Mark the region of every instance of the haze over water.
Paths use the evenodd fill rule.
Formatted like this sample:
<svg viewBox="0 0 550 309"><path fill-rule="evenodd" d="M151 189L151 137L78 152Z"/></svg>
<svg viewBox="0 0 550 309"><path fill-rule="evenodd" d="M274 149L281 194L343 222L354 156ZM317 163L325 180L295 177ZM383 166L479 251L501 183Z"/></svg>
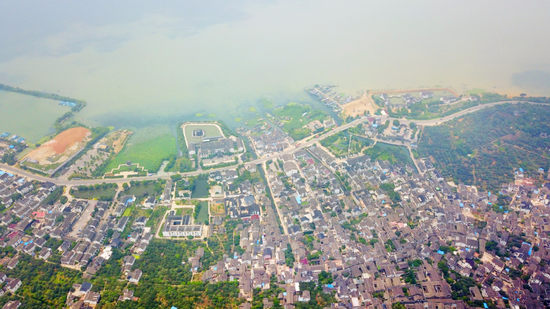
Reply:
<svg viewBox="0 0 550 309"><path fill-rule="evenodd" d="M204 111L223 116L264 96L279 101L309 99L302 88L315 84L339 84L339 91L356 95L360 90L441 85L451 86L460 91L476 88L510 94L550 95L550 1L509 1L486 1L182 1L164 2L110 1L0 2L0 83L65 95L86 100L89 104L78 116L107 125L147 125Z"/></svg>

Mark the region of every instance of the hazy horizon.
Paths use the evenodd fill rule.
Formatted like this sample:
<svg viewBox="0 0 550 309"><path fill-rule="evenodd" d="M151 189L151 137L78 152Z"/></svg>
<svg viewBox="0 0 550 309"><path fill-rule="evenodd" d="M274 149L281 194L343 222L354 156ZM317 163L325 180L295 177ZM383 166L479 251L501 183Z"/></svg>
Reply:
<svg viewBox="0 0 550 309"><path fill-rule="evenodd" d="M510 94L550 95L550 33L531 29L550 29L550 1L517 2L496 1L414 1L357 2L353 1L250 1L146 3L125 1L113 3L104 1L84 2L0 2L0 82L28 89L57 93L85 100L89 103L79 116L97 122L136 118L155 122L153 118L179 117L203 110L223 114L262 98L309 99L302 89L313 84L338 84L340 92L353 94L366 89L448 85L460 91L476 88Z"/></svg>

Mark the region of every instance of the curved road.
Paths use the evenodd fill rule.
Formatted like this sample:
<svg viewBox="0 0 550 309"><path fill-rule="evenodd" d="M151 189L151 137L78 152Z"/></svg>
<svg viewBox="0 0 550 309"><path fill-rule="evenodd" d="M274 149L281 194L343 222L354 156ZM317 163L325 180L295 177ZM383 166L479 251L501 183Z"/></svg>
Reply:
<svg viewBox="0 0 550 309"><path fill-rule="evenodd" d="M55 179L33 174L27 171L19 169L9 165L0 163L0 169L5 171L32 179L44 182L48 181L60 185L69 186L88 185L102 183L122 183L131 181L152 180L160 178L168 178L170 175L162 176L148 176L128 178L101 179L85 180L65 180ZM311 146L324 138L342 131L366 121L367 117L363 117L341 126L333 129L323 134L308 141L300 141L296 143L300 146L292 146L285 150L269 157L261 158L246 163L248 164L259 164L282 155L292 153ZM469 113L475 112L485 108L503 104L512 104L525 103L537 105L549 105L549 104L524 101L500 101L476 106L469 108L448 116L437 119L415 121L416 120L405 120L399 119L401 123L407 124L413 122L419 125L428 126L432 126L441 124L445 122ZM217 168L204 171L198 171L183 173L178 173L183 176L191 176L218 171L229 170L235 169L235 166ZM377 116L377 118L381 118L383 121L397 119L386 116Z"/></svg>

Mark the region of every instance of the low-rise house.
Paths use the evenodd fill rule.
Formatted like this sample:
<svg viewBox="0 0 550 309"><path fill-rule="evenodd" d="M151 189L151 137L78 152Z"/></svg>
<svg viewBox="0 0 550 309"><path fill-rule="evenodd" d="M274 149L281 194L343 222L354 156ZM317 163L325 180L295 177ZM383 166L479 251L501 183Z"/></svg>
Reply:
<svg viewBox="0 0 550 309"><path fill-rule="evenodd" d="M142 275L142 271L138 269L135 270L129 273L128 277L127 277L130 283L132 283L137 284L139 281Z"/></svg>
<svg viewBox="0 0 550 309"><path fill-rule="evenodd" d="M22 283L20 279L14 278L16 279L12 279L8 282L7 283L5 287L6 290L12 293L14 293L21 287Z"/></svg>

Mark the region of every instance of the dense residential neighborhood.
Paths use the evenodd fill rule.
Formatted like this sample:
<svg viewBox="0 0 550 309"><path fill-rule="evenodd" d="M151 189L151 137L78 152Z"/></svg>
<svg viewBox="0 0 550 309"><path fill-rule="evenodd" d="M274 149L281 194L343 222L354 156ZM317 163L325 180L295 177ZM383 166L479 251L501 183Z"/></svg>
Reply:
<svg viewBox="0 0 550 309"><path fill-rule="evenodd" d="M63 291L63 306L67 308L102 308L108 304L140 305L152 301L143 290L159 280L150 273L152 267L161 267L153 274L172 278L162 261L170 254L179 283L212 286L233 283L235 306L242 308L302 308L308 306L340 308L540 308L550 304L549 246L550 224L548 217L550 177L542 167L530 173L519 167L513 170L514 180L493 191L450 181L436 169L432 158L411 156L419 138L417 125L394 122L391 128L389 117L373 115L349 125L345 135L338 136L349 144L339 153L323 139L302 147L281 129L262 118L253 129L239 129L239 134L250 141L250 151L262 159L259 163L243 162L230 168L205 171L188 176L175 173L155 180L132 181L68 187L56 184L56 180L42 181L0 170L0 297L5 296L4 308L16 308L26 304L25 296L33 286L29 264L58 265L57 272L69 271L72 277ZM242 138L201 141L200 155L203 159L245 150ZM369 156L377 142L407 150L399 156ZM359 144L358 151L351 151L352 139L370 139L376 142ZM321 129L328 132L337 126L326 119ZM116 291L109 289L104 281L110 274ZM421 97L430 98L432 94L423 91Z"/></svg>

